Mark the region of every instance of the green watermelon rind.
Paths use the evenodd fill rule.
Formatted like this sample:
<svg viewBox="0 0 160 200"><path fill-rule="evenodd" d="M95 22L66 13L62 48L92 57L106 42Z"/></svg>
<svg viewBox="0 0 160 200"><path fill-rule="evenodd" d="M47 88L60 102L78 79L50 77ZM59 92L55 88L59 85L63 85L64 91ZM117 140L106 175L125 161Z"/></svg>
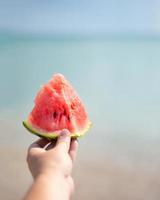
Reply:
<svg viewBox="0 0 160 200"><path fill-rule="evenodd" d="M50 139L56 139L59 135L59 134L52 132L54 133L50 132L52 133L43 133L39 131L35 128L34 129L32 125L27 122L29 121L24 121L22 122L24 127L31 133L40 137ZM91 121L90 123L89 121L85 129L80 132L76 133L72 133L71 136L73 138L77 138L81 137L87 132L88 132L92 125Z"/></svg>

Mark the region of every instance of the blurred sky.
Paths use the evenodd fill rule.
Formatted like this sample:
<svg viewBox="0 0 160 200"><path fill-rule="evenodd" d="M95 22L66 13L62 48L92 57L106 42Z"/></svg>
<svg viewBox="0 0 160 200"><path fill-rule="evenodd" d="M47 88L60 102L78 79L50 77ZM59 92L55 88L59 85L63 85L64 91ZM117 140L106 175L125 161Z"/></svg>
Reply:
<svg viewBox="0 0 160 200"><path fill-rule="evenodd" d="M160 35L160 0L44 0L0 0L0 31L10 31L26 33L53 34L105 34L120 33L156 35Z"/></svg>

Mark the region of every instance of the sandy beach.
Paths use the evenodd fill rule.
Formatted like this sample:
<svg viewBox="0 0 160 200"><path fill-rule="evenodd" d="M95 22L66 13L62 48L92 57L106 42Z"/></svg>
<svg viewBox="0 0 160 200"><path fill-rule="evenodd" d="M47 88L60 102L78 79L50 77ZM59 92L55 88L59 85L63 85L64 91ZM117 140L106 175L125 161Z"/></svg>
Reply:
<svg viewBox="0 0 160 200"><path fill-rule="evenodd" d="M104 161L102 158L98 160L94 158L83 159L81 154L78 157L73 176L75 177L76 190L75 194L73 198L75 200L90 199L95 200L99 199L104 200L122 200L159 200L160 198L160 177L158 169L160 167L158 166L153 170L149 170L142 167L144 166L134 166L131 168L123 167L116 164L113 160L104 158ZM24 149L18 148L1 147L0 152L1 159L0 164L1 168L0 189L0 199L9 200L14 200L21 199L32 181L31 176L29 172L25 161L26 153Z"/></svg>

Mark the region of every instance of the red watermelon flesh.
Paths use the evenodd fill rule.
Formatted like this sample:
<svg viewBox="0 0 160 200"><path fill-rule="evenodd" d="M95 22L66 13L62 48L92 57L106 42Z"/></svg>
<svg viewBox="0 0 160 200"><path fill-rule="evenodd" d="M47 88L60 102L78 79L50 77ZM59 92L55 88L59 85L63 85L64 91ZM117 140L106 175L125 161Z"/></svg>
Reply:
<svg viewBox="0 0 160 200"><path fill-rule="evenodd" d="M81 101L76 92L69 82L65 79L63 75L59 74L55 74L51 80L41 88L37 95L35 99L35 105L28 118L27 121L23 122L26 128L32 132L38 135L46 137L53 134L53 137L56 137L59 130L68 129L74 137L82 135L86 132L90 125L91 124L84 106Z"/></svg>

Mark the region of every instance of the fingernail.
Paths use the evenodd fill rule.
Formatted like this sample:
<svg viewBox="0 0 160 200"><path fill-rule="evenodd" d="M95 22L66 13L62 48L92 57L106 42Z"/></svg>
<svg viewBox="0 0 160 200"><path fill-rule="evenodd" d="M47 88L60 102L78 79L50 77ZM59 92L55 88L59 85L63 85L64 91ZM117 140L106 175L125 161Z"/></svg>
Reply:
<svg viewBox="0 0 160 200"><path fill-rule="evenodd" d="M68 136L70 135L70 133L67 129L63 129L61 133L60 134L61 137Z"/></svg>

